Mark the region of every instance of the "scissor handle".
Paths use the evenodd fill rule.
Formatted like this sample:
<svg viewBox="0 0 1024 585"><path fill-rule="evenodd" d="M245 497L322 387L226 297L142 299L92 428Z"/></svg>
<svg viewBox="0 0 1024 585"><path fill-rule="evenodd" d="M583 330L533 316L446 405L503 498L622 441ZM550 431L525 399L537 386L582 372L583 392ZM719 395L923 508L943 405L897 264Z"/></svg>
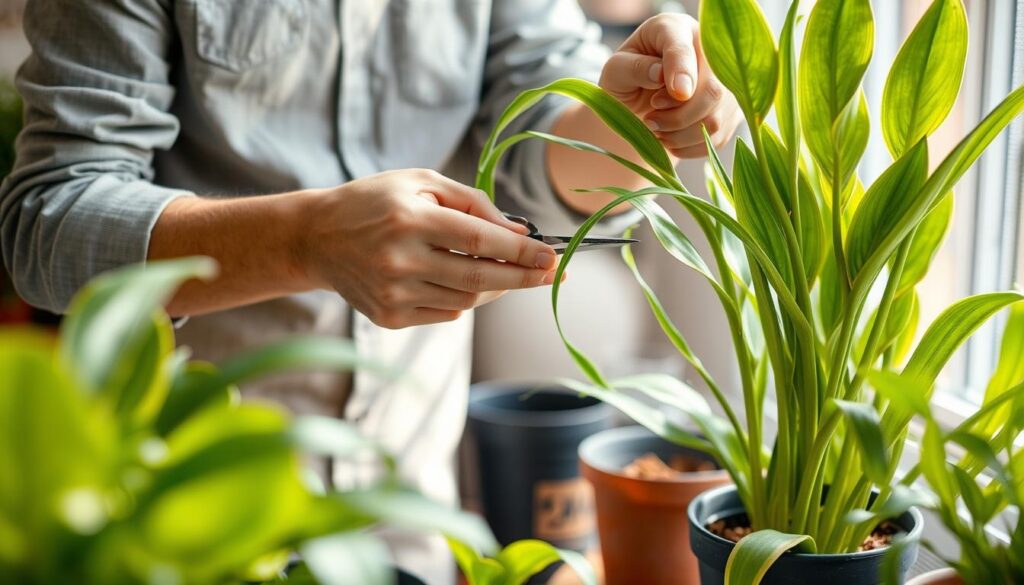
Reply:
<svg viewBox="0 0 1024 585"><path fill-rule="evenodd" d="M525 227L529 230L529 236L534 236L540 233L535 224L524 217L503 212L504 217L509 220Z"/></svg>

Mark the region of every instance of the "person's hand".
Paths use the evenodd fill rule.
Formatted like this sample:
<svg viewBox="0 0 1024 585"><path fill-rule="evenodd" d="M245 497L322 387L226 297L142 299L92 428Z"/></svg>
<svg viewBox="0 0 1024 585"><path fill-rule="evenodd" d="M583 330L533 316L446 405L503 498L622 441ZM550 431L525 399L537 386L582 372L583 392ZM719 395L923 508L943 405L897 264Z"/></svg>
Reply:
<svg viewBox="0 0 1024 585"><path fill-rule="evenodd" d="M496 299L503 291L552 284L557 257L550 246L525 236L526 229L506 219L481 191L461 184L430 170L414 169L387 172L352 181L338 188L309 192L309 203L304 206L305 228L296 255L307 276L317 287L337 290L353 307L379 326L393 328L455 320L461 312Z"/></svg>
<svg viewBox="0 0 1024 585"><path fill-rule="evenodd" d="M662 14L646 20L612 56L603 68L600 86L621 101L645 121L670 153L680 158L697 158L707 154L700 126L706 127L714 146L719 147L727 142L742 119L742 114L734 97L711 72L701 49L698 22L691 17L678 14Z"/></svg>

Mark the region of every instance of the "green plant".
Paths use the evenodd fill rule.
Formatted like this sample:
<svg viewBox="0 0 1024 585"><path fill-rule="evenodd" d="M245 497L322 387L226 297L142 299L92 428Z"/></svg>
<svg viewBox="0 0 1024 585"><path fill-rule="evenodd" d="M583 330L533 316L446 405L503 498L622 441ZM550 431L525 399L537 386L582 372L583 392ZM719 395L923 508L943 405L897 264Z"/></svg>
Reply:
<svg viewBox="0 0 1024 585"><path fill-rule="evenodd" d="M843 522L849 511L867 506L872 489L891 485L910 419L889 408L865 386L865 372L878 368L900 371L930 392L941 369L967 337L996 312L1024 298L1019 292L991 293L963 299L937 318L914 345L920 309L916 290L947 230L952 211L952 188L992 141L1024 108L1024 87L1013 91L937 165L930 165L927 138L948 115L956 99L966 60L967 22L961 0L934 0L902 47L889 72L882 100L882 132L895 162L869 187L855 175L871 129L861 82L873 51L873 17L868 0L817 0L805 24L801 51L796 47L799 2L792 3L777 45L755 0L703 0L700 14L701 42L712 70L737 98L750 129L750 143L737 141L733 174L729 176L708 140L710 202L686 190L656 137L626 107L594 85L580 80L562 80L519 95L502 114L482 152L476 185L493 195L496 164L510 146L534 137L571 148L603 154L648 180L653 187L631 192L613 187L594 189L617 197L582 224L558 265L559 276L571 261L579 242L599 220L627 201L642 213L660 244L677 260L706 279L723 308L736 354L744 415L742 419L640 274L628 248L622 252L666 336L708 386L726 416L714 416L700 395L680 381L664 376L639 376L612 381L564 335L558 316L559 277L551 291L555 320L565 346L591 383L567 383L613 404L666 439L712 454L733 478L755 532L735 547L726 576L730 582L757 582L774 560L797 543L806 550L832 554L856 550L866 535L864 527ZM643 166L595 146L533 131L499 139L512 120L547 94L562 95L586 104L644 160ZM655 198L673 200L693 216L714 257L708 262ZM661 411L633 398L625 389L635 390L688 414L700 434L676 426ZM768 394L774 394L779 434L765 438L762 426ZM778 126L766 123L773 109Z"/></svg>
<svg viewBox="0 0 1024 585"><path fill-rule="evenodd" d="M272 405L238 403L235 385L254 376L296 368L342 369L367 367L382 375L393 375L389 369L357 356L348 341L299 337L241 355L218 366L188 360L187 350L174 348L172 327L161 306L183 280L208 277L215 270L211 260L192 258L123 269L95 279L75 299L57 340L41 332L13 328L0 332L0 506L0 581L7 583L147 583L222 584L276 579L294 549L302 553L310 583L391 583L387 552L365 529L380 521L416 529L439 530L489 551L495 547L492 535L480 519L434 504L397 484L389 456L341 421L322 417L289 418ZM299 453L342 457L375 455L387 464L388 473L378 484L356 491L324 493L303 472Z"/></svg>
<svg viewBox="0 0 1024 585"><path fill-rule="evenodd" d="M592 569L585 558L574 551L562 550L540 540L520 540L509 545L492 557L481 556L472 546L450 538L449 543L458 564L469 585L523 585L531 577L539 573L554 563L564 562L573 569L585 585L596 585L597 581Z"/></svg>
<svg viewBox="0 0 1024 585"><path fill-rule="evenodd" d="M943 431L928 405L925 388L910 379L890 373L872 374L873 384L891 404L907 416L920 416L925 426L920 442L922 453L920 462L908 471L895 488L897 495L889 498L888 513L899 513L908 504L922 499L908 494L915 481L922 480L930 489L931 497L928 503L960 545L960 559L946 559L966 583L1009 585L1024 582L1024 520L1019 516L1024 504L1024 450L1019 446L1024 434L1024 305L1017 305L1011 312L996 369L986 389L982 404L978 411L950 431ZM879 515L864 511L851 513L851 522L870 522ZM1001 529L1009 540L1004 542L990 537L987 530L991 525ZM955 449L963 454L954 463L947 462L947 453ZM887 582L895 584L898 580L891 566ZM1012 506L1015 514L1004 514Z"/></svg>

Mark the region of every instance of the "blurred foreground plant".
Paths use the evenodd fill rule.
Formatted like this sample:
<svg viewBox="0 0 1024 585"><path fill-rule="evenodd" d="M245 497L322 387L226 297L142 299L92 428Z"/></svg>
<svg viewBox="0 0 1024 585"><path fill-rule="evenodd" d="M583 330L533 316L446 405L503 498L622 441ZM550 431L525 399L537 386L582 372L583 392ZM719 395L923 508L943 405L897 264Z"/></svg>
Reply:
<svg viewBox="0 0 1024 585"><path fill-rule="evenodd" d="M97 278L75 298L58 339L26 329L0 330L0 531L0 582L16 584L89 583L218 584L277 579L295 550L305 559L309 577L322 585L390 583L395 578L385 548L366 529L379 522L428 531L439 531L490 552L497 546L481 519L435 504L398 484L390 457L343 422L326 417L300 417L293 420L275 406L238 402L236 385L255 376L297 368L330 369L369 368L384 376L394 375L389 369L359 357L347 341L322 338L292 339L241 355L219 365L189 361L186 349L175 349L172 326L161 306L185 279L210 277L216 268L209 259L191 258L123 269ZM299 458L301 453L344 458L375 454L388 472L378 484L356 491L322 493L303 471Z"/></svg>

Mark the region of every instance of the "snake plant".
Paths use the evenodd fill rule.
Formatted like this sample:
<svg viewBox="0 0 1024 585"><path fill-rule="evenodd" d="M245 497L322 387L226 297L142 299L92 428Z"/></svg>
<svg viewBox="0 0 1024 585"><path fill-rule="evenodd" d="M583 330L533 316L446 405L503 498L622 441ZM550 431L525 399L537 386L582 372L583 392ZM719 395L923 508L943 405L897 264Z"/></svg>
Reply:
<svg viewBox="0 0 1024 585"><path fill-rule="evenodd" d="M294 582L362 585L393 582L387 551L366 529L378 522L443 533L489 552L496 548L491 533L481 519L435 504L397 483L391 458L345 423L324 417L290 417L271 406L237 401L235 385L256 376L298 368L341 370L357 367L392 377L390 369L357 356L350 342L323 338L294 338L232 358L219 366L188 360L187 350L174 348L172 324L160 307L183 280L211 275L212 260L192 258L123 269L95 279L75 298L57 339L46 333L20 329L0 330L0 523L0 582L15 584L84 583L141 583L222 584L277 580L293 551L300 551L306 564ZM301 454L347 458L377 456L388 471L379 483L354 491L325 493L302 473Z"/></svg>
<svg viewBox="0 0 1024 585"><path fill-rule="evenodd" d="M1016 290L963 298L941 314L915 343L920 310L917 289L950 224L954 186L1001 131L1024 110L1024 87L1011 92L943 158L932 155L927 139L951 112L963 77L967 48L967 19L961 0L934 0L901 47L889 71L881 102L881 130L894 162L870 185L863 184L856 172L871 129L862 81L873 52L874 24L869 0L817 0L804 23L793 1L777 42L755 0L702 0L699 20L701 43L712 71L736 97L745 115L751 138L737 140L732 174L727 172L707 137L710 201L689 192L657 139L631 111L592 83L567 78L521 94L503 111L482 151L476 185L493 196L495 169L504 152L523 140L540 139L565 147L603 154L649 181L651 187L632 192L611 186L593 189L616 197L581 225L558 266L552 296L555 323L567 349L589 381L571 386L607 401L666 439L713 455L733 479L755 531L735 547L726 576L731 583L757 582L774 560L796 544L821 553L854 552L872 527L846 522L849 511L866 508L873 488L891 486L910 420L875 393L865 376L874 369L897 372L931 393L940 370L969 335L997 312L1024 299ZM611 380L564 334L558 312L560 278L582 237L626 201L641 213L661 245L688 270L696 271L711 287L725 314L738 365L742 413L706 368L645 281L627 248L622 254L667 338L706 384L725 416L716 416L697 392L678 379L656 374ZM642 164L596 146L538 132L502 136L516 117L550 93L582 102L634 149ZM676 204L690 214L711 248L705 259L664 208ZM625 390L636 391L687 414L698 432L683 427ZM766 408L775 408L779 433L769 438L762 427Z"/></svg>

